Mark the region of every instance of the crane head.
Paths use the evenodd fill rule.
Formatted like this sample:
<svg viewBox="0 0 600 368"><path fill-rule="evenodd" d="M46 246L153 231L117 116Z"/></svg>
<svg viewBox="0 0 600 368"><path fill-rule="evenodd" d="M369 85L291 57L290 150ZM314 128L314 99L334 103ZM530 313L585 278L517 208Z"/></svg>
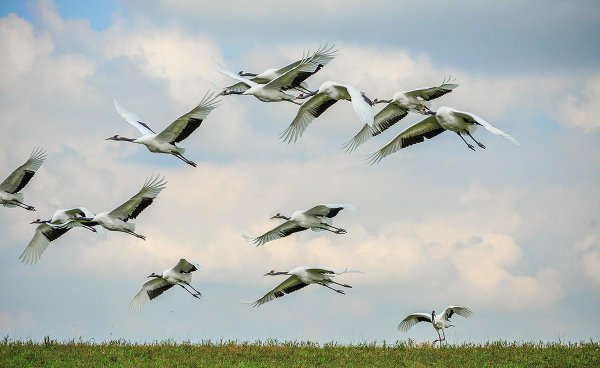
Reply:
<svg viewBox="0 0 600 368"><path fill-rule="evenodd" d="M273 275L277 275L277 274L275 270L272 270L270 271L263 276Z"/></svg>
<svg viewBox="0 0 600 368"><path fill-rule="evenodd" d="M151 278L159 278L163 276L156 274L154 272L152 273L148 276L146 277Z"/></svg>
<svg viewBox="0 0 600 368"><path fill-rule="evenodd" d="M280 214L282 213L277 213L277 214L271 217L271 219L285 219L286 217L282 215Z"/></svg>

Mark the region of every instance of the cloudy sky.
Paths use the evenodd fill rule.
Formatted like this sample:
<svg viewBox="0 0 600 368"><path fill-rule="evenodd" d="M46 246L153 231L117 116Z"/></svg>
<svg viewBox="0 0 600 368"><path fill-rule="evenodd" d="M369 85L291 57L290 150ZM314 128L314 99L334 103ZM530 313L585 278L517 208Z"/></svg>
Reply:
<svg viewBox="0 0 600 368"><path fill-rule="evenodd" d="M61 338L153 340L162 339L310 339L345 343L402 339L431 340L436 334L430 326L418 326L403 335L395 327L407 313L438 311L451 304L470 306L475 313L471 319L454 318L457 327L446 334L450 342L496 339L548 341L598 339L600 299L600 152L600 47L600 4L594 1L530 1L486 3L467 0L445 4L437 1L291 2L254 1L198 2L179 0L81 2L72 0L6 1L0 3L0 176L4 177L25 161L35 146L46 148L49 158L23 192L37 213L0 207L0 334L23 339L50 336ZM433 103L474 112L515 137L522 146L480 130L476 136L488 149L470 152L455 134L444 134L369 166L363 159L420 116L412 115L350 155L340 147L362 127L348 103L336 104L311 126L299 142L289 146L276 139L294 117L298 106L287 103L262 103L249 96L228 96L183 146L198 165L195 169L170 156L149 153L143 146L103 140L115 134L134 137L138 132L118 116L112 103L114 97L158 130L196 105L214 81L228 82L214 70L213 59L233 70L260 71L298 59L305 49L317 47L323 39L335 43L340 55L309 81L313 89L328 79L357 86L373 98L390 98L394 91L434 85L451 75L461 86ZM138 232L147 236L146 242L118 232L102 238L76 228L52 244L36 266L22 265L17 258L33 236L35 218L49 218L56 209L83 205L96 212L111 210L137 192L147 177L160 171L169 182L157 201L135 220ZM318 203L352 203L357 211L341 211L335 223L349 230L347 235L304 232L256 249L244 241L240 233L260 234L275 225L272 214L308 208ZM281 280L261 276L270 269L287 270L304 264L355 268L365 272L338 277L355 287L344 296L314 286L254 309L239 301L256 299ZM169 267L182 257L197 261L204 269L194 274L194 285L204 293L201 302L175 288L149 304L140 315L129 313L127 305L147 275Z"/></svg>

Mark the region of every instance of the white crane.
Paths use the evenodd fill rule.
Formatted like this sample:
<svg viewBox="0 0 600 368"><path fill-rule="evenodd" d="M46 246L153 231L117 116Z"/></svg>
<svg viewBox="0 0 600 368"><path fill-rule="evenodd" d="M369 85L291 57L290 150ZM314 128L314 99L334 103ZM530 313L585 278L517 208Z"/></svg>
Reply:
<svg viewBox="0 0 600 368"><path fill-rule="evenodd" d="M29 264L36 264L50 243L58 238L74 227L83 227L94 232L98 231L94 228L80 222L85 218L95 215L91 211L83 207L76 207L68 209L60 209L55 212L50 220L45 220L37 219L30 224L39 224L32 239L22 253L19 258L23 262Z"/></svg>
<svg viewBox="0 0 600 368"><path fill-rule="evenodd" d="M262 84L253 81L240 75L225 70L219 67L217 69L220 73L236 80L249 88L241 87L239 83L233 86L227 88L220 94L225 95L237 94L242 95L252 95L261 101L266 102L271 102L288 101L300 105L301 103L295 101L297 98L306 98L287 93L284 91L300 86L300 82L316 72L322 68L324 60L323 56L319 54L313 54L299 61L292 67L287 69L279 75L272 74L273 79ZM324 59L330 60L330 56Z"/></svg>
<svg viewBox="0 0 600 368"><path fill-rule="evenodd" d="M140 131L143 137L135 138L127 138L116 135L105 140L123 141L141 144L145 145L150 152L170 154L180 159L193 167L197 166L194 162L187 159L183 156L185 149L177 146L176 144L184 140L194 131L198 128L211 111L217 107L219 102L213 93L207 93L195 108L177 119L161 132L157 134L134 113L128 111L119 104L115 99L114 101L117 112L130 124Z"/></svg>
<svg viewBox="0 0 600 368"><path fill-rule="evenodd" d="M410 112L420 113L425 115L431 112L429 103L428 102L449 93L459 85L444 82L438 86L394 93L392 100L384 100L374 99L372 104L387 103L387 105L374 116L374 123L372 127L367 124L349 141L345 143L344 147L348 153L353 151L372 137L378 135L395 124L406 116Z"/></svg>
<svg viewBox="0 0 600 368"><path fill-rule="evenodd" d="M23 203L25 197L20 192L28 183L43 163L47 156L44 150L36 148L25 163L13 171L0 185L0 203L5 207L11 208L17 206L31 211L35 211L35 207Z"/></svg>
<svg viewBox="0 0 600 368"><path fill-rule="evenodd" d="M182 258L175 266L165 270L160 274L151 273L148 277L152 279L145 282L130 303L129 308L136 312L140 312L145 304L151 300L157 297L167 290L176 285L180 286L194 297L200 300L201 293L191 286L192 272L201 269L199 265L190 262ZM186 286L190 287L193 291L188 290Z"/></svg>
<svg viewBox="0 0 600 368"><path fill-rule="evenodd" d="M278 213L270 218L273 219L284 219L286 221L273 229L257 237L251 237L243 234L244 238L258 246L262 245L268 242L285 237L294 233L310 229L314 231L329 231L338 234L344 234L348 231L344 229L332 226L332 218L336 216L342 209L347 208L354 209L349 205L337 205L331 204L325 205L321 204L310 208L312 209L295 211L290 217Z"/></svg>
<svg viewBox="0 0 600 368"><path fill-rule="evenodd" d="M370 126L374 124L374 116L372 108L372 102L363 92L352 86L335 82L327 81L321 85L318 91L304 95L300 95L299 98L305 98L310 97L307 101L303 103L294 119L288 128L280 134L280 138L288 143L295 142L301 137L308 126L311 122L339 100L346 100L351 101L353 107L361 122Z"/></svg>
<svg viewBox="0 0 600 368"><path fill-rule="evenodd" d="M513 137L501 130L495 127L480 117L472 113L461 111L448 107L442 106L435 112L430 112L430 116L405 129L395 138L379 150L368 155L367 158L371 164L377 163L385 157L401 149L434 137L442 133L447 130L455 132L467 145L470 149L475 150L474 146L468 143L465 139L463 135L467 135L482 148L486 146L475 140L471 133L475 131L478 126L482 126L491 133L502 136L506 138L517 145L520 145Z"/></svg>
<svg viewBox="0 0 600 368"><path fill-rule="evenodd" d="M146 208L151 205L160 192L164 189L167 182L158 175L154 177L147 179L140 191L124 203L115 209L109 212L105 212L90 216L81 220L85 225L92 226L99 225L108 230L123 232L144 240L145 236L140 235L134 232L136 227L134 223L126 222L130 219L134 219Z"/></svg>
<svg viewBox="0 0 600 368"><path fill-rule="evenodd" d="M337 270L325 267L297 267L289 271L277 272L273 270L263 276L287 275L291 276L284 281L261 298L253 302L248 303L254 307L258 307L274 299L301 289L311 284L317 284L328 288L341 294L345 294L344 290L332 288L330 284L338 285L347 288L352 288L352 286L336 282L331 279L336 275L352 272L357 273L361 273L360 271L351 269Z"/></svg>
<svg viewBox="0 0 600 368"><path fill-rule="evenodd" d="M472 315L472 311L468 307L454 306L447 306L440 315L436 315L434 310L431 314L425 313L414 313L407 316L398 326L398 330L405 332L409 330L413 326L419 322L427 322L432 323L433 327L435 328L439 338L435 340L432 343L445 341L445 337L444 328L453 327L455 326L450 324L450 318L455 314L462 316L466 318ZM443 337L439 335L441 330Z"/></svg>
<svg viewBox="0 0 600 368"><path fill-rule="evenodd" d="M324 42L312 55L309 51L304 53L301 59L279 69L274 68L268 69L259 74L240 71L238 75L244 77L248 77L253 82L259 84L266 84L275 79L291 71L294 77L291 83L283 88L286 89L296 89L305 92L310 92L307 85L304 81L325 66L337 56L337 50L334 49L335 45L330 45ZM226 87L223 94L238 94L247 90L251 86L241 81L233 85ZM317 67L312 71L305 71L296 68L310 59L312 63L316 63Z"/></svg>

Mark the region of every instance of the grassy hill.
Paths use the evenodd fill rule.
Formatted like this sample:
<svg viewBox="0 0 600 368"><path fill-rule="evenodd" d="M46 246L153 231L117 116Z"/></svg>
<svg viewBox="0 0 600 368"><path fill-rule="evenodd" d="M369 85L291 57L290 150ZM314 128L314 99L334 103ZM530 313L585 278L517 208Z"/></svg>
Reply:
<svg viewBox="0 0 600 368"><path fill-rule="evenodd" d="M167 341L145 344L135 344L123 341L115 341L97 344L77 341L57 342L46 338L43 343L5 340L0 344L0 367L58 367L62 368L77 367L434 367L579 367L600 367L600 344L595 342L560 344L493 342L482 344L443 345L439 347L428 344L415 344L411 342L402 342L392 345L367 344L347 346L332 344L322 345L310 342L228 342L176 343Z"/></svg>

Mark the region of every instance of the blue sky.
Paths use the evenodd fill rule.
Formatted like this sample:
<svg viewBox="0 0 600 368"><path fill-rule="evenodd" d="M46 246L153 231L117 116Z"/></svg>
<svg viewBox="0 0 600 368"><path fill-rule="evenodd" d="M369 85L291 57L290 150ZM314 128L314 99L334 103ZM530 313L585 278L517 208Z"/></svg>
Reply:
<svg viewBox="0 0 600 368"><path fill-rule="evenodd" d="M469 305L476 314L470 319L455 319L457 328L447 334L451 342L507 339L556 341L597 339L600 278L599 185L600 52L595 39L600 32L600 6L595 2L452 2L357 2L333 1L319 5L311 0L292 14L268 1L215 3L172 0L84 2L43 0L0 4L0 52L7 56L0 61L0 126L11 135L0 146L0 177L24 162L35 145L47 148L49 158L24 192L26 200L37 207L37 213L0 207L0 232L6 235L0 247L0 334L37 340L47 334L59 338L156 340L163 339L309 339L346 342L406 339L429 342L436 334L430 326L418 326L402 335L394 328L408 312L442 310L447 304ZM413 114L351 156L340 149L361 127L348 104L338 103L312 124L298 144L284 145L276 137L292 120L298 106L281 103L263 103L246 96L228 96L183 146L199 168L190 168L173 158L150 153L142 147L103 140L115 134L133 136L137 133L114 112L113 98L142 117L153 129L160 129L196 105L214 81L228 83L214 70L213 58L233 70L260 71L296 60L305 48L315 49L323 39L335 43L340 55L309 81L312 89L328 79L355 85L372 97L390 98L394 91L435 85L451 74L460 85L455 91L433 102L433 109L445 105L476 113L521 141L521 147L481 130L474 135L488 147L473 153L454 135L447 133L369 166L363 156L387 143L404 127L421 119ZM83 231L72 231L51 245L36 266L22 265L17 258L33 235L32 219L50 217L55 209L83 205L97 212L108 211L132 196L152 173L161 172L170 182L157 201L135 221L146 242L116 232L99 239ZM318 203L352 203L358 211L341 213L335 223L350 230L345 236L305 232L256 249L243 241L241 233L259 234L273 227L272 214L306 208ZM258 298L278 281L261 276L266 272L314 264L361 269L365 274L339 277L354 287L345 297L314 286L252 310L238 301ZM194 275L194 285L206 295L200 302L175 289L148 304L141 315L131 315L126 306L148 274L168 268L182 256L197 261L204 269Z"/></svg>

